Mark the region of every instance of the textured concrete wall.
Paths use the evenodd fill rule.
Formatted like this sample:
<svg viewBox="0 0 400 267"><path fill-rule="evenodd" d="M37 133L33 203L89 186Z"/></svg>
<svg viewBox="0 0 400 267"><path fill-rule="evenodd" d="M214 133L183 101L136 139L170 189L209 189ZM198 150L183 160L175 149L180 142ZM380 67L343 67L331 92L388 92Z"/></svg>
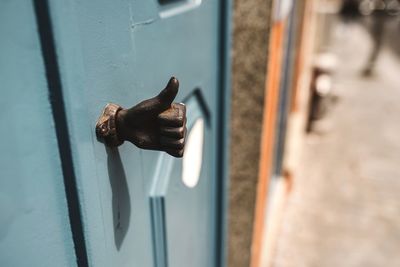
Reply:
<svg viewBox="0 0 400 267"><path fill-rule="evenodd" d="M231 174L229 234L229 255L228 263L230 267L249 267L253 224L258 172L261 132L267 62L269 29L271 24L270 18L272 7L272 0L236 0L234 4L234 26L233 49L233 92L231 122L231 165L230 170Z"/></svg>

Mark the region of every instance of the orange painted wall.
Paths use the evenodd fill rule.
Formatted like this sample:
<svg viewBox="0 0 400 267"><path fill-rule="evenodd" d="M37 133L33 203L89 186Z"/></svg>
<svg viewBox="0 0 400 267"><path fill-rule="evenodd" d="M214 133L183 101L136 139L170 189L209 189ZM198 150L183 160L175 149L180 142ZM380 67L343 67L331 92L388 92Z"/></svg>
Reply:
<svg viewBox="0 0 400 267"><path fill-rule="evenodd" d="M255 217L253 231L252 254L251 267L259 267L261 258L261 252L264 230L266 204L268 195L268 187L272 165L274 146L276 125L279 97L279 93L283 55L283 49L284 35L286 24L284 21L274 23L271 31L269 49L269 58L268 62L265 99L265 105L263 119L263 123L259 169L259 174L257 191Z"/></svg>

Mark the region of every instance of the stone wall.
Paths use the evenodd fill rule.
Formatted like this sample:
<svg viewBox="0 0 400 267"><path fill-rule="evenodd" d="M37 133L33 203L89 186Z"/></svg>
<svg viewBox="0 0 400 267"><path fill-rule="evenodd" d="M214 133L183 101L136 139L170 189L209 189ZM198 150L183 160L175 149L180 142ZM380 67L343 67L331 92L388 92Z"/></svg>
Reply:
<svg viewBox="0 0 400 267"><path fill-rule="evenodd" d="M265 79L266 81L269 30L271 23L272 0L235 0L234 5L233 67L232 94L231 132L230 186L229 237L228 267L248 267L250 263L251 247L259 163L260 146L262 123L262 117L264 105Z"/></svg>

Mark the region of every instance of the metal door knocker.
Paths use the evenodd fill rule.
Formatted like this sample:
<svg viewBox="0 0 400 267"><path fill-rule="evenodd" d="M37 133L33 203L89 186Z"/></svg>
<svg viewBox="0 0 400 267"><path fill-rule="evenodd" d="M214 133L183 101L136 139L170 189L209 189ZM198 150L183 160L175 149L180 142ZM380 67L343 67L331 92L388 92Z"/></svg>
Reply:
<svg viewBox="0 0 400 267"><path fill-rule="evenodd" d="M174 77L172 77L165 88L157 96L142 102L129 109L125 109L118 105L111 103L107 104L96 124L96 134L99 140L105 143L107 146L116 147L120 145L125 141L129 141L141 149L155 150L164 151L175 157L183 157L187 131L186 126L186 108L184 104L173 102L178 92L179 84L178 80Z"/></svg>

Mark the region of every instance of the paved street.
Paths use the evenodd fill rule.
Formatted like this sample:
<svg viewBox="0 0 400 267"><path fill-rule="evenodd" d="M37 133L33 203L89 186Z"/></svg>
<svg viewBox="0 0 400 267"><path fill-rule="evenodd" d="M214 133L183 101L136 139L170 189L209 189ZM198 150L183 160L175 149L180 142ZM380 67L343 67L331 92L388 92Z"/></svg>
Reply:
<svg viewBox="0 0 400 267"><path fill-rule="evenodd" d="M380 54L375 75L369 78L363 78L360 74L372 44L370 37L362 26L355 24L345 29L336 29L336 35L334 49L338 56L339 62L334 80L335 94L340 98L328 115L317 127L318 132L308 136L303 149L302 162L302 169L296 178L292 193L289 198L280 237L273 261L273 267L400 267L400 58L386 47Z"/></svg>

